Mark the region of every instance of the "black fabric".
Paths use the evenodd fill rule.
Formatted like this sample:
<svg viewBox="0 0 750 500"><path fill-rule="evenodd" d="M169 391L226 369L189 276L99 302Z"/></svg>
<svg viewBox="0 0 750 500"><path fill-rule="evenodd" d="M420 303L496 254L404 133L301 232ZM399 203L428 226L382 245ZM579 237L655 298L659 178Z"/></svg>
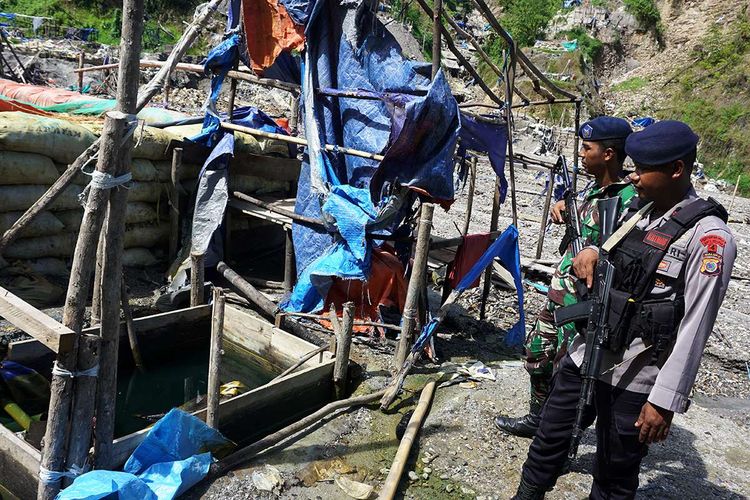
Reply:
<svg viewBox="0 0 750 500"><path fill-rule="evenodd" d="M620 351L638 337L656 345L653 354L655 359L662 353L663 347L668 346L676 333L684 312L684 279L675 280L677 297L673 299L658 300L649 298L656 278L656 272L670 245L692 228L702 219L709 216L716 216L727 222L727 213L723 206L711 198L704 200L699 198L672 214L669 220L656 229L649 230L633 229L612 251L609 258L615 269L611 294L609 321L610 331L609 350ZM629 206L629 213L639 208L639 199Z"/></svg>
<svg viewBox="0 0 750 500"><path fill-rule="evenodd" d="M638 473L641 461L647 452L647 447L638 441L638 430L634 425L649 395L619 389L598 381L595 391L595 404L587 409L584 420L585 427L589 427L598 414L596 429L597 437L597 451L593 474L594 478L590 499L633 499L638 486ZM576 414L576 408L580 393L581 381L580 370L567 354L562 360L553 380L552 391L542 411L542 420L523 467L522 478L527 483L545 489L552 489L565 465Z"/></svg>

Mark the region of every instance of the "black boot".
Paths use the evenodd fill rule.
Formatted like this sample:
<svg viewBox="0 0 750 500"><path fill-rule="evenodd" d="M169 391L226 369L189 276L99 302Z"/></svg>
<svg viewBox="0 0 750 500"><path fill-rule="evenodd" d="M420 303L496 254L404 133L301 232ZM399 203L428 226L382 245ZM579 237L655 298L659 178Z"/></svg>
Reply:
<svg viewBox="0 0 750 500"><path fill-rule="evenodd" d="M502 431L515 436L527 438L533 438L539 426L541 419L541 405L531 403L529 414L519 417L511 417L503 415L498 415L494 420L496 427Z"/></svg>
<svg viewBox="0 0 750 500"><path fill-rule="evenodd" d="M526 482L522 477L516 493L511 500L543 500L545 495L545 489L535 485Z"/></svg>

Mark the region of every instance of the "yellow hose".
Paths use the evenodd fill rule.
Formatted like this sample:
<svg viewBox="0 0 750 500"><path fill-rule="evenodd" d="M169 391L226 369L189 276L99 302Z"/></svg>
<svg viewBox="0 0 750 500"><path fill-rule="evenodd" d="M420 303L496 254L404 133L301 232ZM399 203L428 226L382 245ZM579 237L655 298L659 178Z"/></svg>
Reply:
<svg viewBox="0 0 750 500"><path fill-rule="evenodd" d="M5 400L7 401L0 402L4 411L17 423L25 430L29 430L31 423L31 417L19 406L16 403Z"/></svg>

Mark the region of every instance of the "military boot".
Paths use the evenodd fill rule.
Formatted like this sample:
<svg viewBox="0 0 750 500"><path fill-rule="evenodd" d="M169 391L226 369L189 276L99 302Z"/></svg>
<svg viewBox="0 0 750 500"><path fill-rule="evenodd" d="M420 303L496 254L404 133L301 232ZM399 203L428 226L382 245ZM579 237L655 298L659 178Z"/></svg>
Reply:
<svg viewBox="0 0 750 500"><path fill-rule="evenodd" d="M522 477L516 493L511 500L543 500L545 495L545 489L535 485L526 482L523 477Z"/></svg>
<svg viewBox="0 0 750 500"><path fill-rule="evenodd" d="M512 417L504 415L498 415L494 420L496 427L502 431L515 436L527 438L533 438L539 426L541 419L541 405L533 401L530 405L530 410L528 414L520 417Z"/></svg>

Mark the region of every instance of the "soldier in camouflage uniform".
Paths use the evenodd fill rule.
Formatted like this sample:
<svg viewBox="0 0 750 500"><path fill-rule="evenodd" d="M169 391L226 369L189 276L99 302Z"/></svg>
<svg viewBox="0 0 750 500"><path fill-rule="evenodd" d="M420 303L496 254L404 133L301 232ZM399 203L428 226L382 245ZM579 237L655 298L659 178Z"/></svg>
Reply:
<svg viewBox="0 0 750 500"><path fill-rule="evenodd" d="M525 344L526 357L524 365L530 376L531 389L529 414L515 418L502 415L495 418L495 425L504 432L523 437L533 437L538 426L541 409L548 396L554 367L564 354L576 331L572 323L560 328L554 327L553 312L558 307L577 303L576 283L577 279L572 273L573 251L569 243L567 250L558 264L550 284L547 301L539 313ZM581 222L581 235L585 246L598 246L600 237L597 200L603 198L617 196L621 197L620 210L624 211L637 194L627 179L623 181L624 143L631 130L626 120L610 117L598 117L582 125L578 134L583 140L579 154L583 168L595 178L595 184L585 196L583 203L579 207L579 218ZM564 223L564 202L560 201L551 208L551 218L554 223Z"/></svg>

